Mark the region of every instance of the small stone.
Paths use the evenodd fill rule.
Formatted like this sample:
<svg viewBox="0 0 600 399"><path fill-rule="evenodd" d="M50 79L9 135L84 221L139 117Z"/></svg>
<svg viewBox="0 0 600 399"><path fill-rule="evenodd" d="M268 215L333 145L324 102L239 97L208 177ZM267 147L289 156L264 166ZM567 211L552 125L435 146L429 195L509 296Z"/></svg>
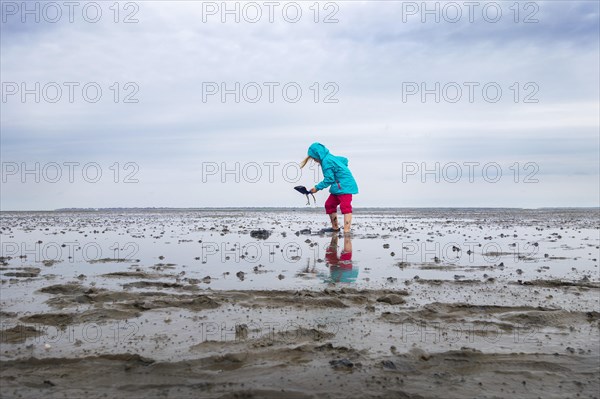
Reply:
<svg viewBox="0 0 600 399"><path fill-rule="evenodd" d="M350 369L354 367L354 363L353 363L349 360L345 358L337 360L332 360L329 362L332 367L336 369Z"/></svg>
<svg viewBox="0 0 600 399"><path fill-rule="evenodd" d="M263 230L254 230L250 232L251 237L258 239L262 239L264 240L268 238L269 238L270 234L271 234L270 231L262 229Z"/></svg>
<svg viewBox="0 0 600 399"><path fill-rule="evenodd" d="M236 339L239 340L243 340L247 339L248 335L248 326L245 324L240 324L235 326L235 331Z"/></svg>
<svg viewBox="0 0 600 399"><path fill-rule="evenodd" d="M393 361L387 360L383 360L382 363L383 368L389 370L395 370L397 369L396 365Z"/></svg>

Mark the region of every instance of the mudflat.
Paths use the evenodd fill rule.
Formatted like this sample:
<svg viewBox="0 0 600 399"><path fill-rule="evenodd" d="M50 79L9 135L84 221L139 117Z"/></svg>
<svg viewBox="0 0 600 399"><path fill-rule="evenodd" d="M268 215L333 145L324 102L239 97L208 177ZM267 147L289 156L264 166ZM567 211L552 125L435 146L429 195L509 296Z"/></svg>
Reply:
<svg viewBox="0 0 600 399"><path fill-rule="evenodd" d="M2 213L0 396L4 397L47 398L79 397L336 398L360 397L431 398L537 398L600 397L600 279L598 273L599 223L597 210L373 210L357 213L351 238L320 232L326 225L319 211L225 211ZM259 228L270 234L250 234Z"/></svg>

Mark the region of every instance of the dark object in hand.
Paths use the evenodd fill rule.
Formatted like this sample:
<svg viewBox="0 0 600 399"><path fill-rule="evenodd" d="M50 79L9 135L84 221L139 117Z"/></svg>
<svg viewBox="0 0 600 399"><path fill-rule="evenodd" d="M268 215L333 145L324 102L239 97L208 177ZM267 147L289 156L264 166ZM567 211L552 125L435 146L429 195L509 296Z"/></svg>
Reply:
<svg viewBox="0 0 600 399"><path fill-rule="evenodd" d="M307 205L310 205L310 198L308 197L309 193L312 197L315 204L316 204L316 200L313 194L308 190L307 190L305 186L297 186L293 188L302 194L306 195L307 199Z"/></svg>

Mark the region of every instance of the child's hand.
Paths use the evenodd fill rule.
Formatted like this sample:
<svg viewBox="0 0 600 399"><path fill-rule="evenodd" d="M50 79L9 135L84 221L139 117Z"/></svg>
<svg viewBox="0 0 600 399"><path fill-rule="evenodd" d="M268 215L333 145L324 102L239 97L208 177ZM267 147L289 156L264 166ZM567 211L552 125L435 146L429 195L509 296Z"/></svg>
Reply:
<svg viewBox="0 0 600 399"><path fill-rule="evenodd" d="M317 192L318 190L317 189L313 187L310 191L310 193L314 193L313 194Z"/></svg>

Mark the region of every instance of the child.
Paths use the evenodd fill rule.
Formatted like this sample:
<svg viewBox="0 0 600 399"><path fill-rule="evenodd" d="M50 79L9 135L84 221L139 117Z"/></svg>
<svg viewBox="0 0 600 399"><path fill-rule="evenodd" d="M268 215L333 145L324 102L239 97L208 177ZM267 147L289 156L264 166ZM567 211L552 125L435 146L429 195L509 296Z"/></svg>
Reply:
<svg viewBox="0 0 600 399"><path fill-rule="evenodd" d="M330 195L325 204L326 213L330 216L332 226L331 230L336 232L340 230L337 217L337 206L339 205L344 218L344 233L350 232L352 217L352 195L358 193L358 188L356 182L348 168L348 159L344 157L336 156L330 153L326 147L319 143L313 143L308 150L308 156L299 164L302 169L307 163L311 159L320 164L324 175L324 179L309 191L315 193L330 186Z"/></svg>

